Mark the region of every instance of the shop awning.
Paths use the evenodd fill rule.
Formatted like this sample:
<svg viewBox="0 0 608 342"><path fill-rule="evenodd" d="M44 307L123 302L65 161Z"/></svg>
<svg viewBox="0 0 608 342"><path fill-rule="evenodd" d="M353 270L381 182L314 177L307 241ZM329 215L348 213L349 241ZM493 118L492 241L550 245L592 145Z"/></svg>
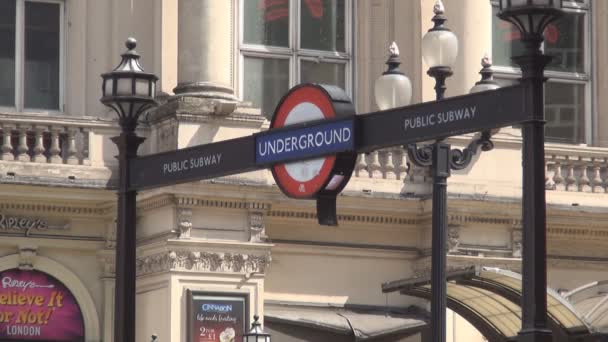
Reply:
<svg viewBox="0 0 608 342"><path fill-rule="evenodd" d="M592 327L596 331L604 334L608 334L608 280L601 281L596 281L577 288L564 294L564 297L569 300L583 317Z"/></svg>
<svg viewBox="0 0 608 342"><path fill-rule="evenodd" d="M448 273L447 295L449 307L466 319L480 331L489 341L507 341L514 340L521 327L521 276L513 272L496 268L488 267L477 268L471 267L454 270ZM553 329L555 341L569 341L591 335L591 329L580 314L568 301L553 290L547 288L547 303L550 328ZM383 292L393 292L398 291L403 294L423 298L430 299L431 295L430 284L430 276L406 279L383 284Z"/></svg>
<svg viewBox="0 0 608 342"><path fill-rule="evenodd" d="M423 329L426 324L425 318L404 314L386 313L379 309L363 309L345 308L276 304L266 304L264 308L264 318L268 322L286 323L346 335L354 334L357 341L363 341L385 335L415 333Z"/></svg>

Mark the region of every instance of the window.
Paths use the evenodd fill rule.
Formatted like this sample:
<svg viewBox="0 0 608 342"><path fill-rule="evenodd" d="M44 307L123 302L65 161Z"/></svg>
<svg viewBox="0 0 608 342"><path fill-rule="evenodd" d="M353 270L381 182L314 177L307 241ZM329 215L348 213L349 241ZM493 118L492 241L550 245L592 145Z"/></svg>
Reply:
<svg viewBox="0 0 608 342"><path fill-rule="evenodd" d="M241 22L241 34L240 51L242 76L240 93L244 100L252 102L255 106L260 107L265 117L270 119L278 102L288 89L296 84L311 82L336 85L350 92L351 59L350 28L351 8L352 4L350 0L240 0Z"/></svg>
<svg viewBox="0 0 608 342"><path fill-rule="evenodd" d="M18 111L31 110L58 111L61 107L61 97L62 67L61 63L63 34L63 3L55 1L0 0L0 107L10 107Z"/></svg>
<svg viewBox="0 0 608 342"><path fill-rule="evenodd" d="M546 141L578 144L591 142L591 108L590 55L589 51L590 39L590 9L589 1L579 0L577 1L562 1L567 14L546 28L543 49L545 53L554 57L551 63L547 66L545 74L549 79L546 85L545 103L546 105L545 114L547 122L545 130ZM519 40L519 31L510 24L497 18L498 4L493 2L493 44L492 53L497 72L496 76L506 83L513 83L519 72L518 67L511 61L509 57L520 55L523 50L522 44Z"/></svg>

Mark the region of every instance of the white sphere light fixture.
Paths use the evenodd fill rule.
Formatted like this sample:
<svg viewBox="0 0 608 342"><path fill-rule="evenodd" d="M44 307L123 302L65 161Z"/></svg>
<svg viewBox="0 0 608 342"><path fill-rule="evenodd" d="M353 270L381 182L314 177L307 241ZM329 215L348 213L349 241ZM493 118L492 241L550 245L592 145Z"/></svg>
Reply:
<svg viewBox="0 0 608 342"><path fill-rule="evenodd" d="M411 82L408 77L403 74L398 68L401 63L399 57L399 50L397 44L394 42L390 45L389 50L390 56L386 63L388 65L388 69L376 80L374 88L375 98L377 104L380 110L385 110L410 105L412 94L412 87Z"/></svg>
<svg viewBox="0 0 608 342"><path fill-rule="evenodd" d="M441 0L437 0L433 10L435 14L432 20L435 26L429 30L424 36L422 42L422 55L425 62L429 68L442 67L452 67L456 60L458 53L458 39L455 34L451 32L448 28L444 27L444 24L447 19L444 14L445 8Z"/></svg>

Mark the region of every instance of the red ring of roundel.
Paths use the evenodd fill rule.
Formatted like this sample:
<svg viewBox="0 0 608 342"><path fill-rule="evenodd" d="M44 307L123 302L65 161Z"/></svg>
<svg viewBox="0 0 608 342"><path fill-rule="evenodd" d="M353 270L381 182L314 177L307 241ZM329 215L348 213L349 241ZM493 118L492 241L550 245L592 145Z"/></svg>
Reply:
<svg viewBox="0 0 608 342"><path fill-rule="evenodd" d="M285 97L276 111L272 121L271 128L277 128L284 127L288 115L294 107L303 102L308 102L317 106L328 120L335 117L335 110L333 106L332 101L324 91L314 86L304 86L294 90ZM306 182L300 182L291 177L287 171L284 164L278 164L272 167L274 177L280 187L288 196L296 198L310 198L324 187L328 180L331 172L335 164L336 156L327 156L318 175ZM300 191L301 184L305 187L305 191Z"/></svg>

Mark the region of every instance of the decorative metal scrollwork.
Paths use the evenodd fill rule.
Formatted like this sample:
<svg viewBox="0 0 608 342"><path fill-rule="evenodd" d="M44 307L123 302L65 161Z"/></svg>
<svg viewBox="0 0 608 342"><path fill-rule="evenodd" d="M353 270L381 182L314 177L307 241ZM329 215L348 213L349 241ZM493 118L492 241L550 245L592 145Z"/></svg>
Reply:
<svg viewBox="0 0 608 342"><path fill-rule="evenodd" d="M494 144L491 140L492 133L489 131L483 131L479 137L470 142L466 148L462 149L452 149L450 152L450 168L453 170L462 170L469 166L472 160L473 156L475 156L480 148L483 151L489 151L494 148ZM430 144L419 147L415 143L407 145L408 160L418 166L423 167L432 166L433 159L432 155L435 144Z"/></svg>

